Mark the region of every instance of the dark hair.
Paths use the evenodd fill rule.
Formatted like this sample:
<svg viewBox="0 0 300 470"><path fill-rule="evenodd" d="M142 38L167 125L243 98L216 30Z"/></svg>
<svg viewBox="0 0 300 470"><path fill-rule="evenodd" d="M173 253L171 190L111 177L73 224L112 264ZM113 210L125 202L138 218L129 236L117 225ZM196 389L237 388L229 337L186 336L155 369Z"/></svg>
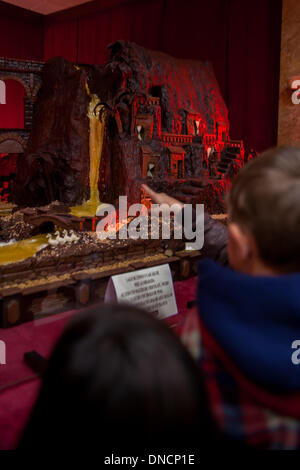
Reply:
<svg viewBox="0 0 300 470"><path fill-rule="evenodd" d="M283 272L293 272L300 271L300 149L291 147L278 147L267 150L251 161L240 171L234 180L231 190L228 196L228 205L230 219L246 229L254 236L261 258L266 264Z"/></svg>
<svg viewBox="0 0 300 470"><path fill-rule="evenodd" d="M103 305L87 309L73 318L56 345L46 372L41 390L31 417L20 442L19 448L48 448L86 446L96 446L101 450L128 448L159 446L165 447L175 445L185 447L193 443L199 446L215 442L214 426L212 422L200 373L196 364L174 333L149 314L130 306Z"/></svg>

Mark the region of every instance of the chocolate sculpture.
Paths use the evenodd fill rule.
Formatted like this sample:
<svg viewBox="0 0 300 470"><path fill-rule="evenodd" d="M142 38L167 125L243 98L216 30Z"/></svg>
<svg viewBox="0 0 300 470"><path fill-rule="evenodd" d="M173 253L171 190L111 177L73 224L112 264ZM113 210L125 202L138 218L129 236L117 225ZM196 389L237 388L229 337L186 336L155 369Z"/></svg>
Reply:
<svg viewBox="0 0 300 470"><path fill-rule="evenodd" d="M127 196L128 204L142 202L149 208L151 201L141 190L141 183L145 182L158 191L165 191L187 203L203 202L211 213L224 212L223 197L230 184L230 179L244 163L243 142L229 140L228 112L220 93L211 65L206 62L175 59L163 53L150 51L131 43L119 41L109 46L110 60L104 65L75 65L60 57L49 60L42 69L41 86L37 98L31 132L24 155L18 158L14 191L14 200L18 207L12 215L0 218L0 241L7 243L0 252L0 326L6 327L46 314L80 306L103 298L106 284L110 274L166 263L170 264L174 280L183 279L195 274L197 261L202 253L185 251L183 240L132 240L98 240L95 233L96 211L101 202L117 205L119 196ZM129 219L122 222L128 225Z"/></svg>

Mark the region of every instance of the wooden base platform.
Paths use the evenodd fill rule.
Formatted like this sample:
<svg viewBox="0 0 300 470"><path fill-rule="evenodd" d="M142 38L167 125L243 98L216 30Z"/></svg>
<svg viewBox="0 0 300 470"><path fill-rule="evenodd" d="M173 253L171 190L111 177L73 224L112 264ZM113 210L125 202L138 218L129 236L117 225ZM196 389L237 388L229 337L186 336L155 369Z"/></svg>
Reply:
<svg viewBox="0 0 300 470"><path fill-rule="evenodd" d="M200 251L180 251L169 257L164 253L160 253L109 262L102 266L61 273L52 273L45 277L41 276L32 280L28 279L23 281L19 279L5 284L5 287L1 289L0 302L0 328L6 328L31 320L73 309L80 308L103 301L105 292L110 276L143 268L165 264L170 264L173 280L184 280L197 274L197 263L201 256Z"/></svg>

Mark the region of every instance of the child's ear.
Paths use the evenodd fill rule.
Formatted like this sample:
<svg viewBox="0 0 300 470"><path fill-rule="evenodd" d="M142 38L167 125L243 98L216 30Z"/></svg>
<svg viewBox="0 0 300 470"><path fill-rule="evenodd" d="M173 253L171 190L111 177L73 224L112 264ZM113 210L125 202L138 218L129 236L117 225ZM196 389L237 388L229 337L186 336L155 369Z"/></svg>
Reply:
<svg viewBox="0 0 300 470"><path fill-rule="evenodd" d="M229 230L228 237L228 254L230 263L232 267L238 270L242 271L247 270L246 262L250 261L254 253L253 248L252 238L250 234L244 231L235 223L230 223L228 229Z"/></svg>

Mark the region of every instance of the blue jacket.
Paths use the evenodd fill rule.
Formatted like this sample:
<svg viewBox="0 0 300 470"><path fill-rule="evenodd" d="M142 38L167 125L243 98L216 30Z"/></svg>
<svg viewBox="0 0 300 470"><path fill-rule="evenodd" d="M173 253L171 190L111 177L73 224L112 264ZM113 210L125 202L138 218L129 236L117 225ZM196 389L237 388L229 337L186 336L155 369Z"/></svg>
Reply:
<svg viewBox="0 0 300 470"><path fill-rule="evenodd" d="M300 392L300 365L295 365L292 361L292 355L298 354L292 347L292 343L296 340L300 340L300 273L277 276L254 276L238 273L229 268L221 266L210 260L204 260L199 263L199 275L197 300L200 319L205 328L235 365L248 379L261 386L276 393L289 393Z"/></svg>

